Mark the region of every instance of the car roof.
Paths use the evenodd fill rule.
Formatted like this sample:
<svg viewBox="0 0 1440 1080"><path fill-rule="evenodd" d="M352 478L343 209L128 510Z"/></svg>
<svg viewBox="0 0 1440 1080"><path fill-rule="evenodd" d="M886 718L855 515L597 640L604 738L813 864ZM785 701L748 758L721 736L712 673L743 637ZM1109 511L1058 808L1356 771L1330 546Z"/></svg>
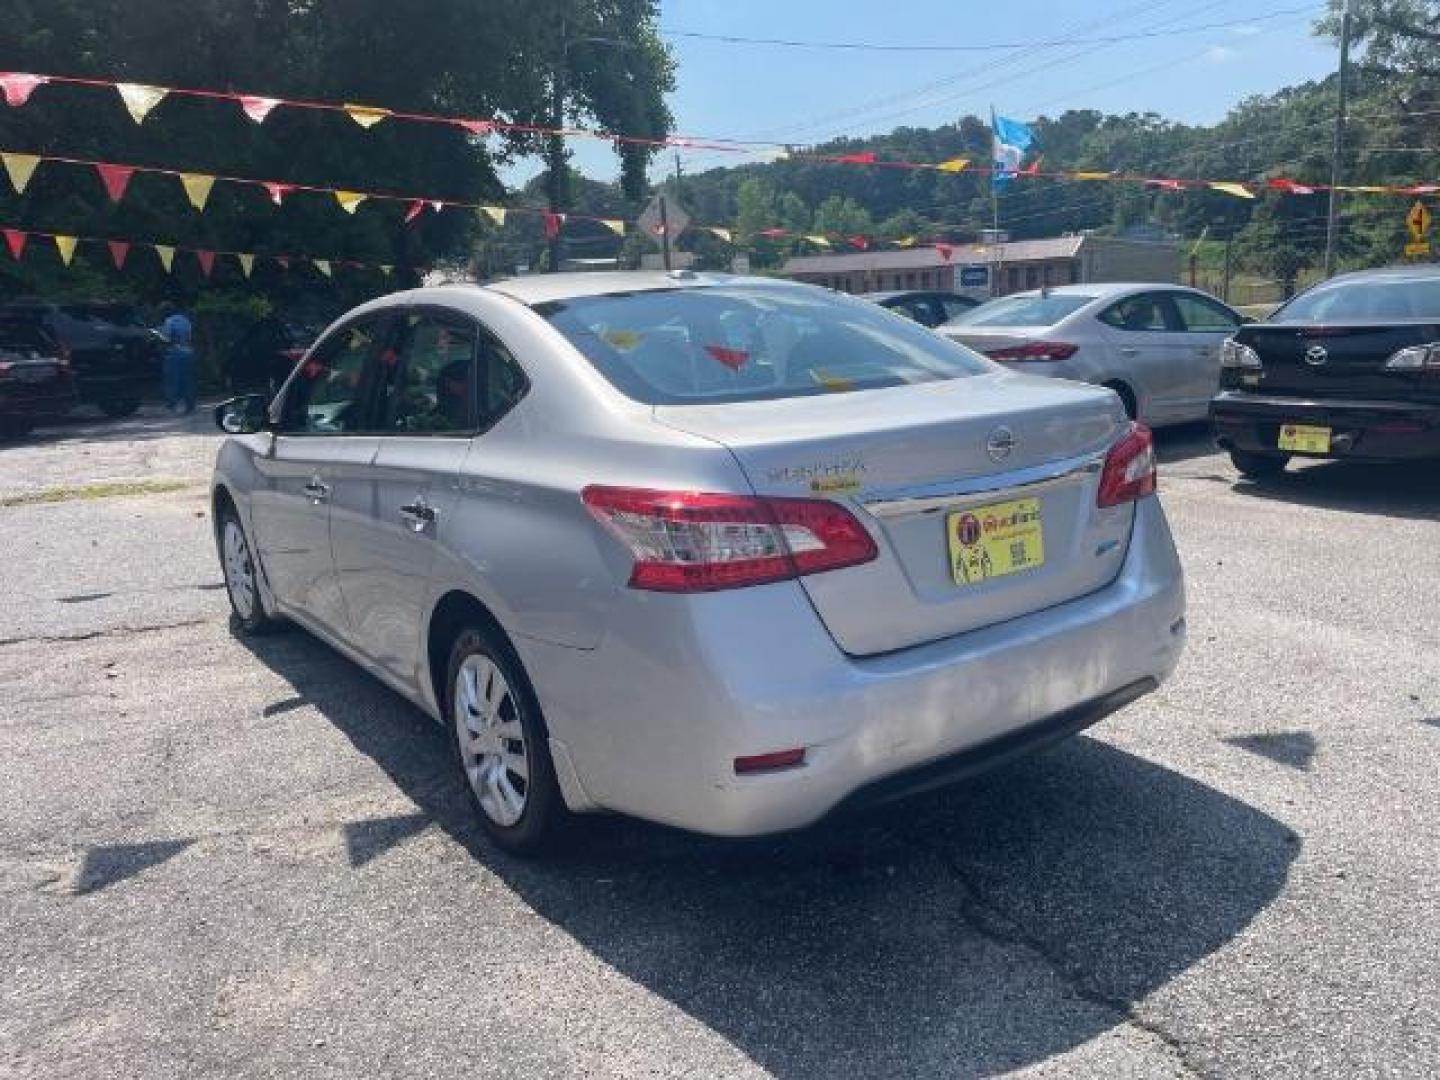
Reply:
<svg viewBox="0 0 1440 1080"><path fill-rule="evenodd" d="M452 289L481 289L500 293L530 306L561 300L634 292L733 285L814 289L818 287L782 279L687 271L659 272L641 271L637 272L617 271L613 272L583 272L533 275L504 279L481 286L457 285L442 287Z"/></svg>
<svg viewBox="0 0 1440 1080"><path fill-rule="evenodd" d="M863 298L875 302L910 297L926 297L931 296L954 297L961 299L972 299L943 288L932 288L930 289L913 289L878 291L856 294Z"/></svg>
<svg viewBox="0 0 1440 1080"><path fill-rule="evenodd" d="M1191 293L1222 302L1204 291L1176 283L1164 282L1121 282L1059 285L1041 289L1031 289L1009 294L998 299L1018 297L1037 297L1043 294L1080 296L1096 299L1117 299L1131 294L1158 290Z"/></svg>
<svg viewBox="0 0 1440 1080"><path fill-rule="evenodd" d="M1353 271L1337 275L1320 284L1339 281L1385 280L1396 278L1429 278L1440 277L1440 264L1432 263L1417 263Z"/></svg>

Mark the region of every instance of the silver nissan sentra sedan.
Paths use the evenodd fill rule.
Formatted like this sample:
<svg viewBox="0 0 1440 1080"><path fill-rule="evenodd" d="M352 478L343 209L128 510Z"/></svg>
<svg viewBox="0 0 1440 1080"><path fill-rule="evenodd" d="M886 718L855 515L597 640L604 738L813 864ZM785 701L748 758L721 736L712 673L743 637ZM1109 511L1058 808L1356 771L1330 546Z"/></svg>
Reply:
<svg viewBox="0 0 1440 1080"><path fill-rule="evenodd" d="M1155 688L1175 667L1186 635L1181 567L1158 499L1151 437L1109 390L1015 373L863 301L794 283L686 273L558 275L400 293L365 304L329 328L272 402L241 397L216 409L228 438L219 453L213 489L217 542L237 626L250 634L293 619L444 723L483 824L496 842L515 851L537 848L571 812L615 811L716 835L752 835L802 827L833 811L947 783L1074 733Z"/></svg>

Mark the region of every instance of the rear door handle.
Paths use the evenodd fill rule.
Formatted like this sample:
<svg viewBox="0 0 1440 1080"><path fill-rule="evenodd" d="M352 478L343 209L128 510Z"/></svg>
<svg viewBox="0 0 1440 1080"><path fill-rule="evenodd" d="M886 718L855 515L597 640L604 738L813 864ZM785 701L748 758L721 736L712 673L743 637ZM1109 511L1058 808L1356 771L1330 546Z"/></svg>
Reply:
<svg viewBox="0 0 1440 1080"><path fill-rule="evenodd" d="M424 531L426 527L434 523L438 517L438 513L436 509L428 504L422 495L414 501L400 507L400 514L412 531L419 533Z"/></svg>
<svg viewBox="0 0 1440 1080"><path fill-rule="evenodd" d="M306 483L303 490L313 503L318 504L326 501L329 497L331 489L316 475Z"/></svg>

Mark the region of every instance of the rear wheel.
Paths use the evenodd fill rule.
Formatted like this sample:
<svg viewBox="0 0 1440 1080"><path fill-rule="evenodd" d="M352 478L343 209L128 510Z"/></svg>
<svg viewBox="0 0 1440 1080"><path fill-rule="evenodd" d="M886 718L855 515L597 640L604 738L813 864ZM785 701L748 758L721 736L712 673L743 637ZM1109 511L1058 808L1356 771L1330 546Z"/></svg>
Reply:
<svg viewBox="0 0 1440 1080"><path fill-rule="evenodd" d="M105 415L113 419L119 419L131 416L137 411L140 405L139 398L112 398L99 401L98 406Z"/></svg>
<svg viewBox="0 0 1440 1080"><path fill-rule="evenodd" d="M1233 466L1246 478L1260 478L1278 475L1284 471L1289 461L1289 456L1284 454L1272 454L1238 450L1231 450L1230 455Z"/></svg>
<svg viewBox="0 0 1440 1080"><path fill-rule="evenodd" d="M1120 398L1128 418L1132 420L1139 419L1137 401L1133 389L1121 382L1110 382L1103 385L1117 394Z"/></svg>
<svg viewBox="0 0 1440 1080"><path fill-rule="evenodd" d="M250 552L248 542L236 512L232 507L222 511L219 527L219 543L223 574L235 624L246 635L257 635L274 629L280 623L266 614L260 595L257 569Z"/></svg>
<svg viewBox="0 0 1440 1080"><path fill-rule="evenodd" d="M552 765L543 718L526 674L508 644L475 627L462 629L451 651L447 682L447 707L451 720L456 757L473 804L488 835L501 847L518 854L533 853L545 845L567 814Z"/></svg>

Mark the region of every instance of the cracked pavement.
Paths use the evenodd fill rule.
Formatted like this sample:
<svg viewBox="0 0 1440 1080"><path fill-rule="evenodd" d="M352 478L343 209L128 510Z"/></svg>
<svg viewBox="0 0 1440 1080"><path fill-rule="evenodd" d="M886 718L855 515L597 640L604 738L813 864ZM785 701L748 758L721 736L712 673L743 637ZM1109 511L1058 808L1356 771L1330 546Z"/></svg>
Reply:
<svg viewBox="0 0 1440 1080"><path fill-rule="evenodd" d="M150 413L129 422L70 425L0 449L0 496L101 480L191 480L181 491L0 508L0 761L0 1076L778 1076L1419 1076L1440 1073L1440 769L1440 479L1433 468L1382 472L1318 464L1266 485L1242 484L1196 429L1162 435L1162 492L1189 575L1191 648L1173 682L1081 738L963 787L777 840L723 843L616 819L585 820L573 842L548 862L517 862L489 848L472 824L438 727L302 632L245 642L230 634L203 485L217 441L206 424Z"/></svg>

